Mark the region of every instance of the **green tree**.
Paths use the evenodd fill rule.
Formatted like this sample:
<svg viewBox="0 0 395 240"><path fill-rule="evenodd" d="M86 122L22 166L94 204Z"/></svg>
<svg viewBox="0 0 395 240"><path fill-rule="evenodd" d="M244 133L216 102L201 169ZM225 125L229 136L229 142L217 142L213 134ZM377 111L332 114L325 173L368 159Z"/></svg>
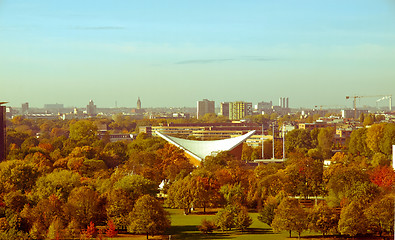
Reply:
<svg viewBox="0 0 395 240"><path fill-rule="evenodd" d="M90 145L97 140L98 140L97 133L97 127L92 121L86 120L80 120L70 125L70 136L69 134L70 139L75 141L79 143L79 145Z"/></svg>
<svg viewBox="0 0 395 240"><path fill-rule="evenodd" d="M338 229L341 234L347 234L351 236L354 236L358 234L363 234L367 232L368 226L368 221L360 205L353 201L348 205L342 209L340 216L340 219L338 225Z"/></svg>
<svg viewBox="0 0 395 240"><path fill-rule="evenodd" d="M266 201L263 207L259 212L258 219L259 220L264 223L265 223L270 226L271 226L275 215L275 208L276 210L279 204L275 197L269 197Z"/></svg>
<svg viewBox="0 0 395 240"><path fill-rule="evenodd" d="M251 217L250 217L246 208L241 206L239 211L237 211L235 218L235 227L240 230L243 231L245 231L252 223L253 222Z"/></svg>
<svg viewBox="0 0 395 240"><path fill-rule="evenodd" d="M370 156L372 155L372 152L368 146L367 147L366 138L367 128L362 128L354 130L353 130L351 134L350 139L348 146L349 152L355 155Z"/></svg>
<svg viewBox="0 0 395 240"><path fill-rule="evenodd" d="M231 230L231 228L235 227L235 222L236 212L237 210L235 206L231 205L227 205L226 207L218 211L215 217L215 221L217 226L223 231L227 230Z"/></svg>
<svg viewBox="0 0 395 240"><path fill-rule="evenodd" d="M192 205L195 200L195 194L191 184L191 176L186 177L173 182L168 191L168 197L165 202L166 205L173 208L179 208L184 209L184 213L186 214L190 213Z"/></svg>
<svg viewBox="0 0 395 240"><path fill-rule="evenodd" d="M169 214L164 210L160 202L153 197L149 195L145 195L140 197L135 204L133 211L129 214L130 223L128 227L128 231L141 234L145 233L148 239L149 235L153 236L165 232L169 228L171 223L169 218Z"/></svg>
<svg viewBox="0 0 395 240"><path fill-rule="evenodd" d="M297 199L284 198L275 211L275 216L272 223L272 227L274 231L278 231L283 230L289 231L289 237L291 237L291 231L297 231L299 238L303 231L307 229L307 213L302 207L299 203Z"/></svg>
<svg viewBox="0 0 395 240"><path fill-rule="evenodd" d="M54 194L64 201L68 199L70 192L75 188L81 186L80 180L81 176L78 174L68 170L55 170L55 171L47 175L41 177L37 180L36 185L33 192L34 196L38 197L38 199L43 199L47 198L51 195Z"/></svg>
<svg viewBox="0 0 395 240"><path fill-rule="evenodd" d="M328 127L329 128L324 128L320 129L320 130L317 137L318 143L318 147L321 152L322 152L324 159L328 159L332 156L331 149L332 151L332 146L334 142L334 138L335 130L334 128Z"/></svg>
<svg viewBox="0 0 395 240"><path fill-rule="evenodd" d="M33 165L20 160L12 160L8 161L0 162L0 180L1 184L0 189L3 188L6 192L20 190L24 192L31 190L34 185L39 174L36 169Z"/></svg>
<svg viewBox="0 0 395 240"><path fill-rule="evenodd" d="M159 185L154 182L139 175L128 175L123 177L114 184L114 188L123 189L129 195L130 199L134 202L140 197L146 194L153 196L158 192L158 186Z"/></svg>

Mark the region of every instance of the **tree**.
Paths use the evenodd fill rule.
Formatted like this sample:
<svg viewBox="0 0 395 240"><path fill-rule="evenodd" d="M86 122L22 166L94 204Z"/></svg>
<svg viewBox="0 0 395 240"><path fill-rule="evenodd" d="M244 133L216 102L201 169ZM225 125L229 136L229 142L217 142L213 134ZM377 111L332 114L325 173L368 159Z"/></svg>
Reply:
<svg viewBox="0 0 395 240"><path fill-rule="evenodd" d="M178 174L182 174L185 176L193 170L193 166L188 159L185 154L183 150L171 144L167 144L161 149L157 150L157 154L161 160L160 166L160 172L164 174L164 178L174 182Z"/></svg>
<svg viewBox="0 0 395 240"><path fill-rule="evenodd" d="M2 188L4 188L6 192L11 191L21 190L23 192L31 190L34 185L39 174L33 165L20 160L11 160L9 161L5 161L0 163L0 177Z"/></svg>
<svg viewBox="0 0 395 240"><path fill-rule="evenodd" d="M338 224L339 219L339 215L335 213L332 209L327 206L326 202L322 201L317 206L316 204L310 213L309 213L308 217L309 223L308 228L312 231L321 232L324 236L328 233L335 232Z"/></svg>
<svg viewBox="0 0 395 240"><path fill-rule="evenodd" d="M236 210L235 206L229 205L228 204L225 208L218 211L215 217L215 220L216 224L222 231L229 230L235 226L235 222Z"/></svg>
<svg viewBox="0 0 395 240"><path fill-rule="evenodd" d="M210 221L206 219L203 219L200 226L198 226L198 229L205 234L212 233L215 228L216 230L216 227L213 221Z"/></svg>
<svg viewBox="0 0 395 240"><path fill-rule="evenodd" d="M166 206L184 209L184 214L186 214L190 213L190 210L195 199L194 196L194 189L192 188L191 181L192 176L188 176L184 178L176 181L171 185L168 191L168 197L165 202Z"/></svg>
<svg viewBox="0 0 395 240"><path fill-rule="evenodd" d="M117 236L118 232L116 231L116 227L112 220L110 219L107 224L106 235L107 237L112 238Z"/></svg>
<svg viewBox="0 0 395 240"><path fill-rule="evenodd" d="M366 217L369 222L369 228L375 232L378 232L380 235L384 232L390 233L394 233L394 202L395 194L388 194L378 198L371 204L369 206L364 212Z"/></svg>
<svg viewBox="0 0 395 240"><path fill-rule="evenodd" d="M266 201L265 205L263 207L259 212L258 219L259 220L264 223L265 223L270 226L271 226L275 215L275 208L276 210L279 204L275 197L269 197Z"/></svg>
<svg viewBox="0 0 395 240"><path fill-rule="evenodd" d="M69 134L70 139L75 141L79 143L81 145L91 145L94 141L98 140L98 138L96 134L97 132L97 127L92 121L86 120L80 120L70 125L70 136Z"/></svg>
<svg viewBox="0 0 395 240"><path fill-rule="evenodd" d="M303 231L307 229L307 214L306 212L299 203L297 199L284 198L281 202L278 207L275 211L275 216L272 223L272 227L274 231L278 231L283 230L289 231L289 237L291 237L291 231L297 231L299 238Z"/></svg>
<svg viewBox="0 0 395 240"><path fill-rule="evenodd" d="M55 171L39 178L36 183L33 194L39 198L37 199L44 199L49 197L50 195L55 194L65 202L69 196L70 192L75 188L81 186L80 180L81 176L78 174L68 170L55 170Z"/></svg>
<svg viewBox="0 0 395 240"><path fill-rule="evenodd" d="M380 143L382 139L384 136L384 128L385 124L374 124L369 128L367 129L366 136L366 141L367 145L374 153L379 152L380 152Z"/></svg>
<svg viewBox="0 0 395 240"><path fill-rule="evenodd" d="M236 228L242 230L240 231L245 231L252 223L252 219L249 215L247 210L245 207L241 207L239 211L236 213L235 222L235 226Z"/></svg>
<svg viewBox="0 0 395 240"><path fill-rule="evenodd" d="M324 128L320 129L320 130L317 137L318 143L318 147L321 152L322 152L324 159L329 159L332 155L331 151L334 139L335 129L330 127L326 128Z"/></svg>
<svg viewBox="0 0 395 240"><path fill-rule="evenodd" d="M93 190L87 187L83 186L78 188L73 189L68 199L66 206L71 218L79 222L81 226L87 226L91 222L97 221L99 216L97 215L100 213L99 204L99 198L97 193Z"/></svg>
<svg viewBox="0 0 395 240"><path fill-rule="evenodd" d="M342 209L340 216L340 219L338 225L338 229L341 234L347 234L351 236L354 236L358 234L363 234L367 232L368 226L368 222L363 212L363 210L360 205L353 201L348 205Z"/></svg>
<svg viewBox="0 0 395 240"><path fill-rule="evenodd" d="M289 177L292 186L295 186L296 194L304 196L306 199L309 196L317 196L323 193L323 161L313 159L309 157L298 156L288 160L289 164L285 170Z"/></svg>
<svg viewBox="0 0 395 240"><path fill-rule="evenodd" d="M130 223L128 227L128 231L141 234L145 233L148 239L149 234L153 236L157 234L160 234L167 230L170 226L169 214L164 210L160 202L153 197L149 195L145 195L140 197L135 204L133 211L129 214Z"/></svg>
<svg viewBox="0 0 395 240"><path fill-rule="evenodd" d="M129 214L133 209L133 206L134 202L129 195L125 190L116 188L111 190L111 191L107 193L107 205L106 210L108 219L111 219L111 222L116 225L117 228L122 229L126 229L126 228L128 224L127 222Z"/></svg>
<svg viewBox="0 0 395 240"><path fill-rule="evenodd" d="M153 196L157 193L158 189L158 185L154 182L139 175L128 175L123 177L114 184L114 188L122 189L129 194L130 199L134 202L140 197L146 194L149 194Z"/></svg>

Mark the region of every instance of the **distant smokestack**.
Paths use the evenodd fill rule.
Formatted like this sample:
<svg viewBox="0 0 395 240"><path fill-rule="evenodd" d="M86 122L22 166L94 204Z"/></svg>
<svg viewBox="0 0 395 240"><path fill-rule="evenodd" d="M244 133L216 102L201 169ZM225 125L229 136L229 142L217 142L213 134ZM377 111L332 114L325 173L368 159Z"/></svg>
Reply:
<svg viewBox="0 0 395 240"><path fill-rule="evenodd" d="M281 107L286 108L286 98L284 96L283 101L283 106Z"/></svg>
<svg viewBox="0 0 395 240"><path fill-rule="evenodd" d="M280 97L279 100L279 106L282 107L282 97Z"/></svg>
<svg viewBox="0 0 395 240"><path fill-rule="evenodd" d="M288 110L289 106L289 98L287 96L286 101L286 107Z"/></svg>

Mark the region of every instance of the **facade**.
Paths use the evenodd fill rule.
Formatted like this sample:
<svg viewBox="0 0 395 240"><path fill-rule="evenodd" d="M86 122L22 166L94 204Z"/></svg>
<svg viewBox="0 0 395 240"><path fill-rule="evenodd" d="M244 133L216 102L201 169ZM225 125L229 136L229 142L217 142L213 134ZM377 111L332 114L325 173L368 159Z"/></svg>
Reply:
<svg viewBox="0 0 395 240"><path fill-rule="evenodd" d="M368 110L357 110L359 109L355 110L350 109L346 110L341 110L342 116L342 118L347 118L351 119L355 117L358 118L359 118L362 113L364 114L368 114Z"/></svg>
<svg viewBox="0 0 395 240"><path fill-rule="evenodd" d="M88 105L87 106L87 114L90 116L96 116L97 112L96 109L96 105L94 104L92 100L90 100Z"/></svg>
<svg viewBox="0 0 395 240"><path fill-rule="evenodd" d="M227 117L229 117L229 102L221 102L220 107L220 115Z"/></svg>
<svg viewBox="0 0 395 240"><path fill-rule="evenodd" d="M6 159L6 108L5 106L1 106L2 103L0 103L0 161L2 161Z"/></svg>
<svg viewBox="0 0 395 240"><path fill-rule="evenodd" d="M204 158L208 156L214 156L221 151L228 151L236 157L236 159L241 159L242 147L242 143L256 132L252 131L238 137L225 139L221 140L207 141L197 141L178 138L169 136L159 132L156 132L156 134L170 143L184 150L187 156L195 166L199 166Z"/></svg>
<svg viewBox="0 0 395 240"><path fill-rule="evenodd" d="M197 104L197 119L201 119L205 114L210 113L214 113L215 115L215 103L214 101L210 101L206 99L201 100L203 101L198 101Z"/></svg>
<svg viewBox="0 0 395 240"><path fill-rule="evenodd" d="M153 136L157 136L155 132L160 132L164 134L183 138L196 137L202 140L226 139L236 135L242 135L255 130L258 134L262 134L262 130L260 125L253 123L242 122L238 123L195 123L181 124L171 123L159 126L144 126L139 128L139 133L143 132Z"/></svg>
<svg viewBox="0 0 395 240"><path fill-rule="evenodd" d="M242 119L246 116L248 115L252 115L252 103L248 102L239 101L235 102L230 102L229 105L229 119L234 120L238 120Z"/></svg>
<svg viewBox="0 0 395 240"><path fill-rule="evenodd" d="M29 103L27 102L25 103L23 103L21 107L22 113L23 114L27 114L29 110Z"/></svg>

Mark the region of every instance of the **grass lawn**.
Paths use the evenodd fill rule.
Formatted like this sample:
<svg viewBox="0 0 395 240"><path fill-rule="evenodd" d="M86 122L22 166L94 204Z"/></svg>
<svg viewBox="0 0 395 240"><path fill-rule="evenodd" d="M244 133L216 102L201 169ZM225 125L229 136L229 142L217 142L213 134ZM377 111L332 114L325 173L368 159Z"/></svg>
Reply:
<svg viewBox="0 0 395 240"><path fill-rule="evenodd" d="M210 239L255 240L257 239L272 240L283 240L288 239L289 234L288 232L274 233L270 227L257 219L258 213L249 213L253 220L253 223L247 231L243 233L235 230L223 232L219 230L213 232L215 233L205 235L198 230L197 226L201 224L202 219L212 220L216 213L210 213L204 214L199 212L188 215L183 215L183 210L175 209L166 209L170 213L172 225L167 235L157 236L153 237L149 235L149 239L164 240L189 239L193 240ZM117 238L111 238L114 240L146 240L146 235L119 234ZM330 237L322 238L320 234L307 232L303 232L301 236L308 240L328 240L335 239ZM363 237L358 239L362 240L381 239L383 238L376 237L370 238ZM292 239L297 239L297 232L292 232Z"/></svg>
<svg viewBox="0 0 395 240"><path fill-rule="evenodd" d="M261 222L257 219L258 213L249 213L253 220L253 223L247 231L243 233L235 230L222 232L223 231L218 230L211 234L204 235L198 230L197 226L201 224L202 219L210 220L214 218L215 214L198 214L184 215L182 210L174 209L168 209L171 215L172 226L169 232L171 235L171 239L238 239L242 240L255 239L282 240L288 237L288 232L278 233L274 233L269 226Z"/></svg>

